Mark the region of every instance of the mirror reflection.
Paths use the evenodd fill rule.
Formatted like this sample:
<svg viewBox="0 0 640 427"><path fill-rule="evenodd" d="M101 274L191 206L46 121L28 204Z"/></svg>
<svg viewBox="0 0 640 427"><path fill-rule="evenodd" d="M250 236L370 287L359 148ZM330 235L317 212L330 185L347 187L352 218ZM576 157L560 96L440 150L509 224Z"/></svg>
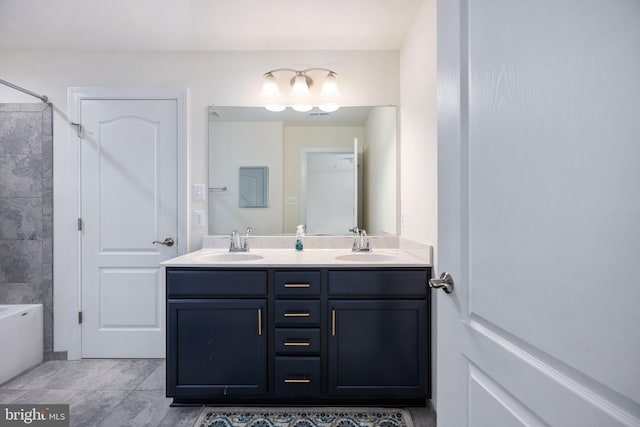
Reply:
<svg viewBox="0 0 640 427"><path fill-rule="evenodd" d="M268 167L239 167L239 207L244 208L261 208L268 207Z"/></svg>
<svg viewBox="0 0 640 427"><path fill-rule="evenodd" d="M242 230L251 225L256 235L295 234L297 224L305 224L307 234L349 234L349 229L355 226L366 229L369 234L397 234L396 106L343 107L331 114L315 110L305 113L292 111L270 112L261 107L209 107L209 234L229 234L232 229ZM240 167L267 167L269 171L267 194L268 206L257 209L243 209L238 205L241 189L239 174Z"/></svg>

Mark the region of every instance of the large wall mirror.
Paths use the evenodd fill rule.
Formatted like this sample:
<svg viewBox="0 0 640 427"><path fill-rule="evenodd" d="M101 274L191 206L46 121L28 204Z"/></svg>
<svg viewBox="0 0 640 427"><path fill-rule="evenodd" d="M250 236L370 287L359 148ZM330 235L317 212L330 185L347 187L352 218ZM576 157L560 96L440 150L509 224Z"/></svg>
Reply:
<svg viewBox="0 0 640 427"><path fill-rule="evenodd" d="M234 229L242 231L250 225L258 235L295 234L297 224L304 224L308 234L349 234L349 229L355 226L366 229L370 235L398 234L397 213L398 207L397 184L397 147L396 106L343 107L335 112L327 113L315 109L306 113L296 112L288 109L278 113L268 111L261 107L231 107L211 106L209 110L209 194L209 234L228 234ZM239 171L255 167L268 167L268 206L248 209L239 203L241 190Z"/></svg>

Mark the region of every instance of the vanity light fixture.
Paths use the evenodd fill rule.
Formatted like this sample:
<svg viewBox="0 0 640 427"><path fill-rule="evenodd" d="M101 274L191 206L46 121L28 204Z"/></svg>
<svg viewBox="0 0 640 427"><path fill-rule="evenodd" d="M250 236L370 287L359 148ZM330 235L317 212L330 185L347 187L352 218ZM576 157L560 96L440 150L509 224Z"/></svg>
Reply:
<svg viewBox="0 0 640 427"><path fill-rule="evenodd" d="M316 101L319 109L326 112L333 112L339 109L338 99L340 94L338 88L336 78L337 73L329 69L315 67L302 70L298 70L289 68L282 68L271 70L264 74L264 81L262 89L262 95L265 102L265 108L270 111L279 112L284 110L288 103L295 111L304 112L308 112L314 107L314 95L311 90L313 86L314 82L308 73L318 71L329 73L325 76L320 95ZM285 99L280 91L279 86L274 74L280 72L293 73L293 77L288 82L291 87L291 89L287 99Z"/></svg>

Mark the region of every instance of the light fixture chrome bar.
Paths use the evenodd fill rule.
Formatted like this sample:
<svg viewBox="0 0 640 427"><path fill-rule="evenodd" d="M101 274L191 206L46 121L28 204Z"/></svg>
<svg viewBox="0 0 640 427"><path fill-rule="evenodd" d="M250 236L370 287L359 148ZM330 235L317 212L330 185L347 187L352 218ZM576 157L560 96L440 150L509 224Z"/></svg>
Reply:
<svg viewBox="0 0 640 427"><path fill-rule="evenodd" d="M7 86L24 93L40 99L44 102L48 102L48 97L45 95L40 95L28 90L16 85L2 79L0 79L0 84L6 85Z"/></svg>

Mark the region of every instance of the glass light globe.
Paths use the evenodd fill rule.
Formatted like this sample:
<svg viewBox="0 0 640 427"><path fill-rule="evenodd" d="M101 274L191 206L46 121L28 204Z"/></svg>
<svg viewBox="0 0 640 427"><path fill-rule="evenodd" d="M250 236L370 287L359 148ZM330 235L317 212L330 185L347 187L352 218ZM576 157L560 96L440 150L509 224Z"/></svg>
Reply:
<svg viewBox="0 0 640 427"><path fill-rule="evenodd" d="M337 84L336 75L334 72L330 72L325 78L322 89L322 96L328 98L335 97L339 96L339 90Z"/></svg>
<svg viewBox="0 0 640 427"><path fill-rule="evenodd" d="M277 82L275 78L270 72L265 75L265 80L263 84L262 91L262 96L275 96L280 95L280 93Z"/></svg>
<svg viewBox="0 0 640 427"><path fill-rule="evenodd" d="M319 107L321 111L328 112L333 112L339 109L339 105L337 101L339 97L340 93L337 85L336 76L335 72L330 72L325 78L322 88L321 95L321 101Z"/></svg>
<svg viewBox="0 0 640 427"><path fill-rule="evenodd" d="M293 78L292 83L292 95L297 96L304 96L309 95L310 87L309 80L307 76L302 74L298 74Z"/></svg>
<svg viewBox="0 0 640 427"><path fill-rule="evenodd" d="M262 91L262 96L264 99L265 104L265 108L269 111L275 112L279 112L283 111L286 107L282 104L282 96L279 89L277 81L271 72L270 73L265 74L265 80L263 84Z"/></svg>

